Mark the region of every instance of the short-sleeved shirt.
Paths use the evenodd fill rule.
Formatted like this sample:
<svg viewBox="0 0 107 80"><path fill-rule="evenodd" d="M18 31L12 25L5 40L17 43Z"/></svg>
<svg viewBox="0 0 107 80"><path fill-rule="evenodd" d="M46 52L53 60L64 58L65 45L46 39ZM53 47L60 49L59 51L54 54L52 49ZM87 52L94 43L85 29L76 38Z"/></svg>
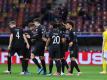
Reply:
<svg viewBox="0 0 107 80"><path fill-rule="evenodd" d="M78 46L77 41L77 37L76 33L72 30L67 30L65 36L67 40L68 45L70 43L68 42L73 42L72 48L71 46L70 48L72 49Z"/></svg>
<svg viewBox="0 0 107 80"><path fill-rule="evenodd" d="M32 43L31 39L32 34L31 30L23 30L26 35L26 33L31 37L26 39L28 40L28 42L31 47Z"/></svg>
<svg viewBox="0 0 107 80"><path fill-rule="evenodd" d="M63 36L62 32L58 29L52 29L49 33L49 37L51 40L50 45L60 45L61 44L61 40L63 37Z"/></svg>
<svg viewBox="0 0 107 80"><path fill-rule="evenodd" d="M37 41L42 41L42 37L46 36L45 35L45 30L40 24L40 26L36 28L33 30L32 29L32 34L31 38L36 40Z"/></svg>
<svg viewBox="0 0 107 80"><path fill-rule="evenodd" d="M11 32L13 35L12 46L15 47L23 47L25 43L24 41L23 34L23 30L19 28L15 28L17 27L13 28L12 27Z"/></svg>

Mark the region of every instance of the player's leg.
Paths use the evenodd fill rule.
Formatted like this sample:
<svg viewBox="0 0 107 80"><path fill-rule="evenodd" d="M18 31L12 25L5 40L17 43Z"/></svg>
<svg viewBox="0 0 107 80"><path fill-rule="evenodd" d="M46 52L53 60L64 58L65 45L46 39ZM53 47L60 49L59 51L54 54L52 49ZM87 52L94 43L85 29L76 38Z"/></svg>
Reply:
<svg viewBox="0 0 107 80"><path fill-rule="evenodd" d="M41 61L41 64L43 68L43 75L46 75L47 71L46 70L46 65L45 61L44 52L45 47L41 45L41 47L38 47L38 51L39 57Z"/></svg>
<svg viewBox="0 0 107 80"><path fill-rule="evenodd" d="M74 66L78 72L77 76L78 74L78 77L81 73L76 59L78 58L78 47L75 47L73 53L72 58L73 56Z"/></svg>
<svg viewBox="0 0 107 80"><path fill-rule="evenodd" d="M62 75L63 75L65 70L65 66L66 67L68 71L69 67L66 60L63 58L61 59L61 63Z"/></svg>
<svg viewBox="0 0 107 80"><path fill-rule="evenodd" d="M106 62L107 56L107 52L104 52L103 55L102 61L102 65L103 71L99 73L103 74L106 74L107 73L106 70Z"/></svg>
<svg viewBox="0 0 107 80"><path fill-rule="evenodd" d="M57 71L58 72L53 75L59 76L61 73L61 60L59 59L55 59L55 60Z"/></svg>
<svg viewBox="0 0 107 80"><path fill-rule="evenodd" d="M24 54L25 64L25 74L29 74L28 67L28 62L30 58L30 49L28 49L26 48L24 52L25 56Z"/></svg>
<svg viewBox="0 0 107 80"><path fill-rule="evenodd" d="M8 64L7 62L8 66L8 70L11 74L11 57L12 56L8 55Z"/></svg>
<svg viewBox="0 0 107 80"><path fill-rule="evenodd" d="M66 51L62 50L64 52L61 52L61 68L62 70L61 75L64 75L65 66L66 67L68 71L69 67L66 60L65 59L65 52Z"/></svg>
<svg viewBox="0 0 107 80"><path fill-rule="evenodd" d="M49 73L46 75L51 76L52 75L53 63L54 50L55 49L51 46L49 46L49 51L48 49L49 53Z"/></svg>
<svg viewBox="0 0 107 80"><path fill-rule="evenodd" d="M17 53L20 59L22 68L22 72L19 74L24 75L25 73L25 61L24 54L22 48L18 49L17 48Z"/></svg>
<svg viewBox="0 0 107 80"><path fill-rule="evenodd" d="M80 71L80 70L76 61L76 59L78 56L78 50L75 49L75 50L70 51L71 63L70 67L71 66L70 74L69 72L68 75L72 75L73 73L73 72L74 66L78 72L77 76L78 75L79 76L81 72Z"/></svg>
<svg viewBox="0 0 107 80"><path fill-rule="evenodd" d="M40 74L42 70L42 68L38 61L35 57L34 53L31 53L31 58L34 63L38 68L38 72L36 73Z"/></svg>
<svg viewBox="0 0 107 80"><path fill-rule="evenodd" d="M46 71L47 73L46 68L45 59L44 54L45 46L44 42L41 42L37 44L37 54L39 57L41 61L41 64L43 68L43 75L46 75Z"/></svg>
<svg viewBox="0 0 107 80"><path fill-rule="evenodd" d="M15 49L11 48L9 51L7 59L8 59L7 64L8 66L8 70L4 71L6 72L4 73L11 74L11 58L15 53Z"/></svg>
<svg viewBox="0 0 107 80"><path fill-rule="evenodd" d="M60 55L61 57L60 51L61 53L60 48L61 47L56 47L55 57L55 61L57 70L57 74L55 75L59 76L61 73L61 62Z"/></svg>
<svg viewBox="0 0 107 80"><path fill-rule="evenodd" d="M72 65L71 65L71 73L73 73L73 67L72 67L73 65L75 67L79 74L80 72L80 70L76 61L75 57L72 57L71 60Z"/></svg>
<svg viewBox="0 0 107 80"><path fill-rule="evenodd" d="M46 75L47 72L46 69L45 59L44 56L40 56L41 63L43 68L43 75Z"/></svg>
<svg viewBox="0 0 107 80"><path fill-rule="evenodd" d="M52 75L53 63L53 59L50 59L49 62L49 75Z"/></svg>
<svg viewBox="0 0 107 80"><path fill-rule="evenodd" d="M65 59L65 52L67 51L67 47L66 44L63 44L61 47L61 68L62 70L61 75L64 75L65 66L66 67L68 71L69 67L66 60Z"/></svg>

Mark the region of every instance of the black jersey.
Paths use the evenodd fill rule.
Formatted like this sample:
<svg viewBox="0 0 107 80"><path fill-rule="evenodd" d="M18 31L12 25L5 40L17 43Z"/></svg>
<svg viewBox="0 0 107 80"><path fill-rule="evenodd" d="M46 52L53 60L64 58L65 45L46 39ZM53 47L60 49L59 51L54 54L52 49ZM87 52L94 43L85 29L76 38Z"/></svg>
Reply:
<svg viewBox="0 0 107 80"><path fill-rule="evenodd" d="M31 39L32 34L31 30L24 30L24 34L27 35L31 36L30 37L30 38L27 38L28 42L31 47L32 43Z"/></svg>
<svg viewBox="0 0 107 80"><path fill-rule="evenodd" d="M73 43L72 47L70 47L71 49L77 47L78 47L77 38L76 32L72 31L74 30L70 30L66 32L69 34L67 35L66 33L66 36L68 40L66 41L70 42L74 42Z"/></svg>
<svg viewBox="0 0 107 80"><path fill-rule="evenodd" d="M15 47L23 47L25 42L24 41L23 34L23 30L19 28L15 28L17 27L13 28L12 27L11 32L13 35L12 46Z"/></svg>
<svg viewBox="0 0 107 80"><path fill-rule="evenodd" d="M58 29L57 28L52 30L51 30L49 34L49 38L51 39L50 45L60 45L61 44L61 40L63 36L62 32Z"/></svg>
<svg viewBox="0 0 107 80"><path fill-rule="evenodd" d="M32 32L31 40L32 39L35 41L33 42L37 42L40 41L38 42L43 41L42 39L42 37L45 37L46 33L46 32L45 28L41 25L30 32Z"/></svg>

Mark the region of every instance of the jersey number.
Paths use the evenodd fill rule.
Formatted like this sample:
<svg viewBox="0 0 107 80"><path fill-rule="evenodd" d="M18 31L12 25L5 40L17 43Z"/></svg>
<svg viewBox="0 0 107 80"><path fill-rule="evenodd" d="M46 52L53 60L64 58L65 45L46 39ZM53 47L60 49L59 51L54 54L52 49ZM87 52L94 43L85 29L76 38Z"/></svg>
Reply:
<svg viewBox="0 0 107 80"><path fill-rule="evenodd" d="M19 39L20 38L19 31L16 33L16 37Z"/></svg>
<svg viewBox="0 0 107 80"><path fill-rule="evenodd" d="M53 40L53 44L59 44L60 42L60 37L58 36L52 36Z"/></svg>

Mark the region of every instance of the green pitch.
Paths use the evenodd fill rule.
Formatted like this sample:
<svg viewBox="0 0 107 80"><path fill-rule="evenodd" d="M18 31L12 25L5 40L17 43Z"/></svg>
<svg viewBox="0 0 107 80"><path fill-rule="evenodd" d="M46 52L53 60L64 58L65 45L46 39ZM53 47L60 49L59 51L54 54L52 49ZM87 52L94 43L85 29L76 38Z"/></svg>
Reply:
<svg viewBox="0 0 107 80"><path fill-rule="evenodd" d="M37 70L35 66L36 65L29 65L29 70L32 74L28 76L23 76L19 74L21 71L21 66L19 65L13 65L12 68L12 74L11 75L7 74L4 74L3 71L6 70L6 65L4 65L0 64L0 80L107 80L107 73L106 75L102 75L98 73L101 71L101 66L80 66L82 74L80 75L82 76L77 76L76 73L78 72L74 71L74 75L72 76L61 76L59 77L55 76L51 76L49 77L50 76L45 76L36 74L36 70ZM55 66L53 71L55 72L56 70ZM48 70L48 67L47 68Z"/></svg>

